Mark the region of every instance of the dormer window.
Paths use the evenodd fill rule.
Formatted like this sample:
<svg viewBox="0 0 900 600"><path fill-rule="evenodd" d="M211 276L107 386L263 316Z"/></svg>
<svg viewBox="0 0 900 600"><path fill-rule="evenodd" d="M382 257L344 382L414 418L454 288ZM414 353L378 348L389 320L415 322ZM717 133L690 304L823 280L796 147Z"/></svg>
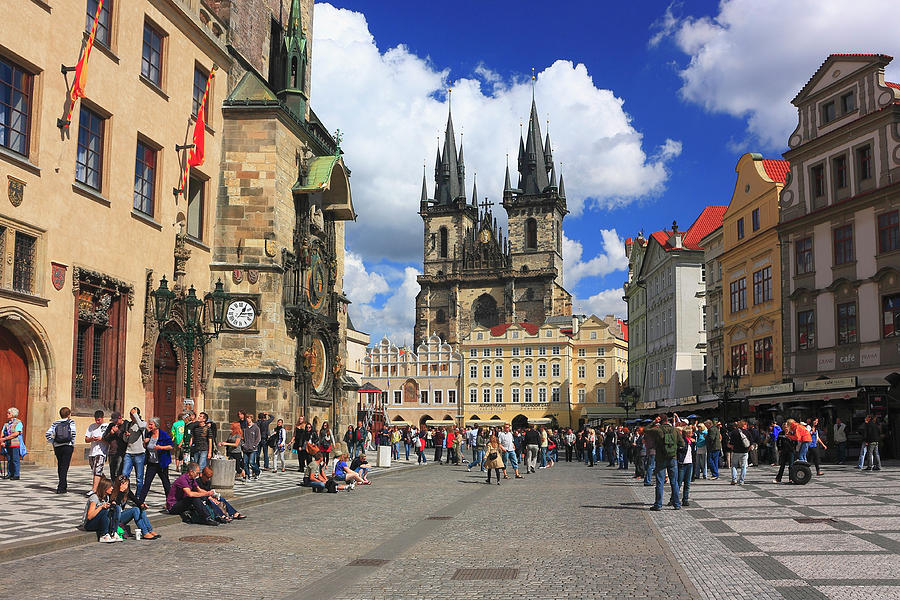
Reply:
<svg viewBox="0 0 900 600"><path fill-rule="evenodd" d="M856 111L855 93L851 91L840 96L841 110L842 114L845 114Z"/></svg>
<svg viewBox="0 0 900 600"><path fill-rule="evenodd" d="M822 123L828 123L832 121L836 118L836 107L834 101L830 101L822 105L821 109L822 115Z"/></svg>

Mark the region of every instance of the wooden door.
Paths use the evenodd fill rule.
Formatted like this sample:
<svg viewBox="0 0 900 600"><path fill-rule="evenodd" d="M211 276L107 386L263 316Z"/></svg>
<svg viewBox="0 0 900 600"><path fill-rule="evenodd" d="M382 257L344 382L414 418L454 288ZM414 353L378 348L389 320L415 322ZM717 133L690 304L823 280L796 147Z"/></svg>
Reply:
<svg viewBox="0 0 900 600"><path fill-rule="evenodd" d="M19 409L19 418L23 423L23 429L27 429L28 389L29 379L26 355L21 345L11 332L0 326L0 418L4 423L6 419L6 412L11 406ZM26 444L30 443L26 439Z"/></svg>
<svg viewBox="0 0 900 600"><path fill-rule="evenodd" d="M177 388L178 374L178 366L177 357L169 341L160 338L157 343L154 358L154 399L153 416L159 417L162 426L166 431L170 430L171 425L176 419L179 392Z"/></svg>

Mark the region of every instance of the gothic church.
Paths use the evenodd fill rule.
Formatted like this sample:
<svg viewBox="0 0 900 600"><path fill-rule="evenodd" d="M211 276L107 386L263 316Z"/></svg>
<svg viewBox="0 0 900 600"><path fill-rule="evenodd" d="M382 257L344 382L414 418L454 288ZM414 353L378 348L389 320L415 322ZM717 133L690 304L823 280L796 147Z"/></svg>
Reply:
<svg viewBox="0 0 900 600"><path fill-rule="evenodd" d="M508 236L498 226L489 201L478 202L477 187L473 184L471 200L466 196L463 147L456 146L452 117L449 113L442 149L437 149L434 198L429 200L426 180L423 174L420 214L424 222L424 274L418 277L420 291L416 299L415 342L419 343L430 335L437 335L451 344L456 344L477 324L490 327L506 322L523 321L540 324L550 317L571 314L571 294L563 287L562 222L567 212L564 184L561 175L558 184L549 135L542 144L536 104L533 99L526 139L520 138L518 157L518 184L512 188L507 165L502 203L508 217Z"/></svg>

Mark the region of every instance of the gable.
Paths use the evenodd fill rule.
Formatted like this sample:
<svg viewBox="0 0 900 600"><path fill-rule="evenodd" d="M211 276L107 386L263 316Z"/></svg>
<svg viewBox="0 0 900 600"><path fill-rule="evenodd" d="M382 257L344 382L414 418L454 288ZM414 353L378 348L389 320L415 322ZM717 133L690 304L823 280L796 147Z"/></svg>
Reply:
<svg viewBox="0 0 900 600"><path fill-rule="evenodd" d="M795 106L799 106L809 98L827 89L836 83L846 80L849 76L864 69L873 67L884 68L893 58L883 54L830 54L792 101Z"/></svg>

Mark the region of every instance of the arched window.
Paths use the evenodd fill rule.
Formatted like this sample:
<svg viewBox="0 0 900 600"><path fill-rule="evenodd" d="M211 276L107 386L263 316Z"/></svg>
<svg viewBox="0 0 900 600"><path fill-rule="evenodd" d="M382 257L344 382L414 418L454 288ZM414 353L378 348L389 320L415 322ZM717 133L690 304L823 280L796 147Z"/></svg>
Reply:
<svg viewBox="0 0 900 600"><path fill-rule="evenodd" d="M296 57L293 57L291 63L291 87L295 89L297 88L298 76L298 62Z"/></svg>
<svg viewBox="0 0 900 600"><path fill-rule="evenodd" d="M446 227L441 227L439 231L439 256L442 258L447 258L448 254L448 231Z"/></svg>
<svg viewBox="0 0 900 600"><path fill-rule="evenodd" d="M482 294L475 302L473 306L473 315L475 323L489 328L496 326L499 322L499 316L497 302L493 297L488 294Z"/></svg>
<svg viewBox="0 0 900 600"><path fill-rule="evenodd" d="M537 249L537 221L533 218L528 218L525 223L525 249Z"/></svg>
<svg viewBox="0 0 900 600"><path fill-rule="evenodd" d="M436 323L445 323L446 321L446 314L444 310L443 309L439 309L436 314L436 320L435 318Z"/></svg>
<svg viewBox="0 0 900 600"><path fill-rule="evenodd" d="M562 252L562 238L561 225L558 220L556 223L556 238L557 252L561 254Z"/></svg>

